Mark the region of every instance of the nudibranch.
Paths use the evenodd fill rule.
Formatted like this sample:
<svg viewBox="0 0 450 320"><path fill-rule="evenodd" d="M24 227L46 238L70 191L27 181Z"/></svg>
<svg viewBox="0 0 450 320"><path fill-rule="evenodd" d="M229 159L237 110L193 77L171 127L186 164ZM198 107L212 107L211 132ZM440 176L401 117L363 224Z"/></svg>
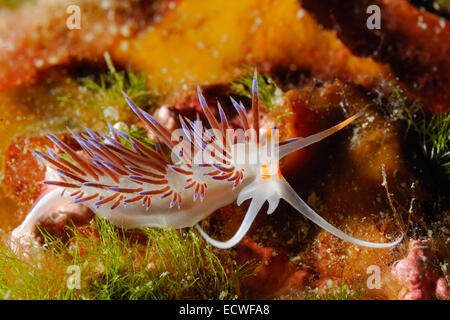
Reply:
<svg viewBox="0 0 450 320"><path fill-rule="evenodd" d="M320 141L347 126L360 116L361 112L328 129L304 138L300 137L279 142L277 128L260 128L259 118L259 103L256 70L252 90L252 121L250 121L244 106L230 98L242 122L242 130L231 130L225 113L218 102L217 108L220 120L215 117L198 87L198 98L203 112L210 126L207 130L199 118L192 121L185 117L179 117L181 129L170 132L150 115L137 106L124 94L127 103L138 117L157 137L154 147L146 145L128 134L109 125L109 134L96 132L87 129L82 133L70 133L82 151L82 155L52 134L46 135L67 157L63 157L48 147L47 153L34 152L58 173L58 180L42 182L57 187L39 199L22 224L12 232L16 239L31 233L42 214L64 203L75 203L84 204L100 216L123 228L148 227L167 227L179 228L196 226L200 234L213 246L224 249L235 246L246 234L264 203L268 202L267 214L273 214L282 198L302 214L325 230L342 239L358 245L377 248L386 248L398 244L402 238L390 243L374 243L351 237L330 224L310 208L297 194L281 174L278 162L285 156L307 146ZM223 242L213 239L197 224L216 210L236 201L238 205L250 199L250 204L238 231L228 240Z"/></svg>

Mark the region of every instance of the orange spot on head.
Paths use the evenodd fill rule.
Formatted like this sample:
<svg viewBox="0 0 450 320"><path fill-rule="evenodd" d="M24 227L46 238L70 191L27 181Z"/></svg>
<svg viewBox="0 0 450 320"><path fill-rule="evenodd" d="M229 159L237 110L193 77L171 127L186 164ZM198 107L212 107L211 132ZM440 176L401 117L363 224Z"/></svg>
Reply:
<svg viewBox="0 0 450 320"><path fill-rule="evenodd" d="M261 167L261 175L264 180L266 180L270 178L271 176L270 169L267 164L262 164Z"/></svg>
<svg viewBox="0 0 450 320"><path fill-rule="evenodd" d="M266 163L261 165L261 177L265 180L269 179L271 177L275 174L275 168L272 166L270 166ZM279 166L277 164L277 169L276 171L279 179L282 179L283 177L280 170Z"/></svg>

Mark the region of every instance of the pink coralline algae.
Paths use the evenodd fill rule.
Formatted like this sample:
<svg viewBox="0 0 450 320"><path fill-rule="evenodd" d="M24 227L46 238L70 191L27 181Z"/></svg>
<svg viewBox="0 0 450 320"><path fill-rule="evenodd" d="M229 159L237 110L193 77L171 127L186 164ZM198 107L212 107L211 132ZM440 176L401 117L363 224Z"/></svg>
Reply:
<svg viewBox="0 0 450 320"><path fill-rule="evenodd" d="M400 294L400 299L405 300L445 299L449 299L448 284L445 278L441 276L436 267L433 265L431 257L431 251L426 241L415 241L411 243L408 256L394 264L392 272L395 277L405 288Z"/></svg>

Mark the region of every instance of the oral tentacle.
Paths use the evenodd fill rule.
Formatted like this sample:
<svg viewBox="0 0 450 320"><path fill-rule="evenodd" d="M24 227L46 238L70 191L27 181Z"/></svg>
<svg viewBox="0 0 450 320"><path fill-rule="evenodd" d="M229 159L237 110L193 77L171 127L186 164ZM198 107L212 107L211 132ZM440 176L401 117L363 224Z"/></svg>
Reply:
<svg viewBox="0 0 450 320"><path fill-rule="evenodd" d="M239 207L245 200L247 200L253 198L255 194L255 192L257 188L257 183L255 182L253 182L242 189L237 198L236 202Z"/></svg>
<svg viewBox="0 0 450 320"><path fill-rule="evenodd" d="M199 232L204 238L208 242L212 245L220 249L227 249L232 247L239 243L246 234L250 228L259 211L266 200L263 198L253 198L252 202L251 202L243 221L240 226L238 230L233 237L226 241L219 241L212 238L201 228L199 224L196 224L196 227Z"/></svg>
<svg viewBox="0 0 450 320"><path fill-rule="evenodd" d="M268 211L267 209L267 214L272 214L278 206L280 199L279 195L278 194L274 194L270 196L269 197L267 200L269 204Z"/></svg>
<svg viewBox="0 0 450 320"><path fill-rule="evenodd" d="M304 138L300 138L289 139L293 141L291 141L278 147L279 149L279 159L280 159L287 155L310 145L318 142L337 132L347 126L355 120L362 115L365 109L363 109L354 115L332 127L315 134L309 136Z"/></svg>
<svg viewBox="0 0 450 320"><path fill-rule="evenodd" d="M284 180L283 180L281 185L282 189L282 198L284 199L292 206L298 211L310 220L325 230L343 240L356 244L356 245L374 248L387 248L392 247L400 243L403 239L403 235L399 237L396 241L389 243L378 243L370 242L358 239L348 235L342 231L332 225L320 216L313 210L300 198L292 187Z"/></svg>

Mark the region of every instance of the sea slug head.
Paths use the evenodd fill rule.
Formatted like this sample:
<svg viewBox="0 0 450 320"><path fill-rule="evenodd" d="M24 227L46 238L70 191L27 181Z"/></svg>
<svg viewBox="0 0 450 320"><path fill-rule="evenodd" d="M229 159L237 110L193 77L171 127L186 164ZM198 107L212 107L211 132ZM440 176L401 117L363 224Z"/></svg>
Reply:
<svg viewBox="0 0 450 320"><path fill-rule="evenodd" d="M257 161L252 166L254 173L254 179L251 183L241 190L237 199L237 204L239 205L247 199L252 199L261 206L262 206L266 200L269 204L267 213L270 214L274 212L277 207L282 196L282 184L284 180L279 165L279 157L277 143L278 132L275 128L265 127L265 134L261 135L261 139L258 145L257 152Z"/></svg>

